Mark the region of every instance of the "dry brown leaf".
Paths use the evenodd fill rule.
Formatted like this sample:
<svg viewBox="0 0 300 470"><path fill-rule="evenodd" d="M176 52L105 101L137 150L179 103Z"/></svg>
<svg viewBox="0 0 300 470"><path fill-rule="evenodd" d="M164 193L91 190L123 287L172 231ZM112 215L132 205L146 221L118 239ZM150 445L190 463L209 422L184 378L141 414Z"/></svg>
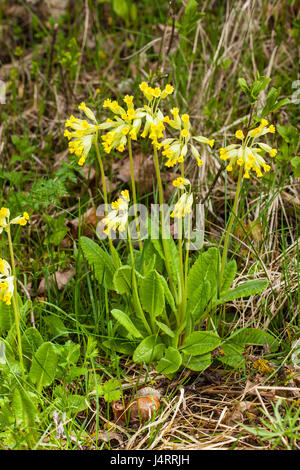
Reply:
<svg viewBox="0 0 300 470"><path fill-rule="evenodd" d="M123 442L124 442L122 437L121 434L115 432L109 431L99 431L97 435L96 432L93 436L93 440L98 443L98 441L111 442L109 441L115 440L119 442L120 447L123 447Z"/></svg>
<svg viewBox="0 0 300 470"><path fill-rule="evenodd" d="M96 206L95 208L94 206L89 209L83 214L82 214L80 219L81 227L81 231L83 235L88 236L93 235L93 230L89 227L91 226L95 228L97 224L101 219L101 217L97 216L96 213ZM69 224L71 227L72 234L74 238L77 238L78 234L79 226L79 218L76 218L69 222Z"/></svg>
<svg viewBox="0 0 300 470"><path fill-rule="evenodd" d="M235 405L230 412L226 413L223 420L224 424L231 425L235 424L237 422L243 422L248 418L253 419L256 417L257 413L257 408L255 404L253 402L249 401L242 401L235 404Z"/></svg>
<svg viewBox="0 0 300 470"><path fill-rule="evenodd" d="M48 283L51 290L54 281L55 282L56 282L57 287L60 291L61 290L66 286L72 276L74 272L74 268L71 268L70 270L62 272L59 271L54 274L46 281L44 277L41 281L38 288L38 294L40 295L46 293L48 288Z"/></svg>

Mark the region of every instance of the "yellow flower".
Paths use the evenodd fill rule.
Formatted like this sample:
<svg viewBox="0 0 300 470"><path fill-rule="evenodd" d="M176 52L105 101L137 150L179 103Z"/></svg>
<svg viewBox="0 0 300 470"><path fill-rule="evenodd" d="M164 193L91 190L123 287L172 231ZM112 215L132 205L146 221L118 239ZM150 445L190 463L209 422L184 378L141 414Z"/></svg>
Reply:
<svg viewBox="0 0 300 470"><path fill-rule="evenodd" d="M118 228L120 232L124 232L126 229L128 218L128 208L130 200L129 191L125 190L121 192L121 196L115 201L111 204L113 209L107 216L102 219L102 223L106 226L104 230L104 233L110 234L111 230L116 231Z"/></svg>
<svg viewBox="0 0 300 470"><path fill-rule="evenodd" d="M244 138L244 134L242 130L237 130L235 134L238 139L243 140Z"/></svg>
<svg viewBox="0 0 300 470"><path fill-rule="evenodd" d="M178 163L183 162L189 149L196 160L199 167L204 163L200 156L199 152L193 143L193 140L202 144L207 144L212 147L214 144L214 139L209 139L203 136L192 136L190 132L191 127L189 115L184 113L180 118L178 108L174 108L170 111L174 118L172 121L167 115L163 120L174 129L180 132L180 139L168 138L162 141L164 148L162 155L168 158L167 162L164 164L168 167L173 167Z"/></svg>
<svg viewBox="0 0 300 470"><path fill-rule="evenodd" d="M161 95L162 100L163 99L168 96L168 95L173 93L174 89L173 85L167 84Z"/></svg>
<svg viewBox="0 0 300 470"><path fill-rule="evenodd" d="M232 144L220 149L220 159L225 161L229 159L229 163L226 167L227 171L232 171L235 164L244 168L244 178L250 178L251 171L255 172L257 177L263 177L263 172L268 172L271 168L260 154L262 150L269 154L272 158L277 154L277 150L262 142L257 141L258 137L259 137L275 130L274 126L267 127L269 122L263 119L261 122L260 126L249 131L246 136L239 129L236 133L236 137L244 141L240 144Z"/></svg>
<svg viewBox="0 0 300 470"><path fill-rule="evenodd" d="M29 220L29 216L27 212L24 212L22 216L18 216L10 221L9 219L10 215L10 213L9 209L2 207L0 210L0 233L2 233L3 229L9 230L8 229L10 224L17 224L23 226L25 226Z"/></svg>
<svg viewBox="0 0 300 470"><path fill-rule="evenodd" d="M92 124L86 120L77 119L72 114L65 124L65 128L69 128L73 131L66 129L63 135L68 138L69 142L68 144L70 153L76 155L79 159L78 164L82 166L83 165L90 150L95 136L99 128L97 124L96 118L93 112L88 108L84 102L83 102L78 106L79 110L83 111L88 118L96 124Z"/></svg>
<svg viewBox="0 0 300 470"><path fill-rule="evenodd" d="M191 210L193 202L193 195L185 192L180 198L174 207L174 211L170 214L172 218L182 218L187 214L191 213Z"/></svg>
<svg viewBox="0 0 300 470"><path fill-rule="evenodd" d="M117 101L111 101L110 99L106 99L103 106L110 109L115 114L113 119L107 119L106 122L100 124L98 129L109 130L106 134L101 136L104 151L108 154L114 149L120 152L124 151L128 140L128 136L135 141L141 126L142 120L146 113L143 109L134 109L133 96L126 95L123 100L127 106L127 110L120 106Z"/></svg>
<svg viewBox="0 0 300 470"><path fill-rule="evenodd" d="M173 184L173 186L178 188L180 189L184 189L185 186L190 184L190 181L188 179L181 177L179 177L175 179L172 184Z"/></svg>
<svg viewBox="0 0 300 470"><path fill-rule="evenodd" d="M9 264L6 260L2 259L0 259L0 300L2 300L6 305L10 305L11 304L11 300L14 290L14 276L11 275L11 268Z"/></svg>

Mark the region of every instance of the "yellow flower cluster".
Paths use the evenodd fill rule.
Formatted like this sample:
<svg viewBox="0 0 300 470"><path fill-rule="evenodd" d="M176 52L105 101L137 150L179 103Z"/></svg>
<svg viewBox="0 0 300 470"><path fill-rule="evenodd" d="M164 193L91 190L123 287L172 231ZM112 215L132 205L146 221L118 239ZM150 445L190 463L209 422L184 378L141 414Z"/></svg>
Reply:
<svg viewBox="0 0 300 470"><path fill-rule="evenodd" d="M27 212L24 212L22 216L19 216L11 220L12 221L9 220L10 216L10 211L8 208L2 207L0 210L0 234L2 233L3 229L7 229L8 228L10 224L17 224L22 226L26 225L29 219L29 216Z"/></svg>
<svg viewBox="0 0 300 470"><path fill-rule="evenodd" d="M14 290L14 278L11 274L11 270L10 266L8 262L1 258L0 259L0 300L4 302L7 305L11 305L11 300Z"/></svg>
<svg viewBox="0 0 300 470"><path fill-rule="evenodd" d="M244 134L242 130L237 130L235 134L236 138L242 141L241 145L237 144L232 144L220 149L220 158L225 161L229 159L229 163L226 167L227 171L232 171L234 165L243 166L245 171L244 178L250 178L250 171L254 170L258 178L263 176L262 169L266 172L270 171L270 166L265 162L264 158L260 155L261 151L268 153L272 158L277 154L277 150L262 142L255 141L256 139L268 133L274 133L276 128L272 125L268 126L268 120L262 119L259 126L249 131L246 136Z"/></svg>
<svg viewBox="0 0 300 470"><path fill-rule="evenodd" d="M129 190L125 190L121 192L121 195L116 201L112 202L112 206L113 210L109 212L107 216L102 219L102 223L106 226L104 230L104 233L110 234L111 230L116 231L117 227L121 233L126 230L127 223L128 217L128 208L130 200Z"/></svg>
<svg viewBox="0 0 300 470"><path fill-rule="evenodd" d="M172 167L179 163L183 162L187 154L189 149L196 160L199 167L204 163L200 157L200 153L199 152L193 143L194 140L200 143L208 144L212 148L214 144L214 139L209 139L201 135L192 137L191 130L190 118L188 114L184 114L180 117L178 108L171 109L172 119L168 116L164 117L164 122L171 126L174 129L179 131L180 135L178 139L172 138L168 138L162 141L164 148L162 155L168 159L165 165L168 167Z"/></svg>
<svg viewBox="0 0 300 470"><path fill-rule="evenodd" d="M150 106L154 100L159 101L165 98L169 95L173 93L174 89L173 85L167 84L163 91L158 87L153 88L146 83L147 82L142 82L139 86L139 87L148 101Z"/></svg>
<svg viewBox="0 0 300 470"><path fill-rule="evenodd" d="M186 214L190 214L191 212L193 201L193 194L191 193L184 192L181 196L176 204L175 204L173 212L169 215L173 218L183 218Z"/></svg>
<svg viewBox="0 0 300 470"><path fill-rule="evenodd" d="M68 138L69 142L68 146L69 146L70 153L75 154L79 159L78 163L81 167L85 162L86 158L90 150L95 136L99 128L96 118L93 112L87 107L85 103L81 103L78 108L80 110L84 112L88 119L94 122L94 124L92 124L86 120L75 118L72 114L65 124L65 127L72 129L72 132L66 129L63 135Z"/></svg>
<svg viewBox="0 0 300 470"><path fill-rule="evenodd" d="M133 103L133 96L126 95L124 99L127 109L125 110L116 100L112 101L109 99L105 99L103 107L110 109L110 111L114 113L114 120L108 119L98 127L101 129L111 129L106 134L101 137L103 141L102 145L103 145L104 150L108 155L113 148L120 152L124 152L128 136L133 140L137 140L137 135L140 129L142 121L142 118L145 114L142 109L135 110Z"/></svg>
<svg viewBox="0 0 300 470"><path fill-rule="evenodd" d="M175 179L172 184L173 184L173 186L178 188L180 189L184 189L186 185L189 185L190 183L191 182L187 179L182 177L179 177Z"/></svg>

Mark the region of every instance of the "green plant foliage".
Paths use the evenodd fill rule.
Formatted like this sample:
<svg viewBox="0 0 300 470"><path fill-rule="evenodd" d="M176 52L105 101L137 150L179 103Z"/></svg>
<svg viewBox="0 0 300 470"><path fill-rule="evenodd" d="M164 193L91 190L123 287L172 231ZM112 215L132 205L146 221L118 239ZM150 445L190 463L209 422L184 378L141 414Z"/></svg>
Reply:
<svg viewBox="0 0 300 470"><path fill-rule="evenodd" d="M43 387L50 385L54 381L57 365L58 359L56 350L54 345L49 342L45 342L39 347L32 360L32 364L30 369L29 376L30 380L37 386L37 390L41 391Z"/></svg>

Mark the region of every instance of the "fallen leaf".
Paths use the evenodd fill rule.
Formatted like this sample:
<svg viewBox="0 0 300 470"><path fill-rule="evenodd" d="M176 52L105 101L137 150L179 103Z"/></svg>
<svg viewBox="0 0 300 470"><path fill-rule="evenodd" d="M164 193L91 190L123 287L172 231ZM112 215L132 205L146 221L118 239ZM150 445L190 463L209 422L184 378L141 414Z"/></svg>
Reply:
<svg viewBox="0 0 300 470"><path fill-rule="evenodd" d="M38 290L38 294L40 295L46 293L48 289L48 283L51 290L54 281L56 283L58 290L62 290L67 284L72 276L74 272L74 268L71 268L70 270L62 272L59 271L55 273L47 279L47 283L45 278L42 279L39 285Z"/></svg>
<svg viewBox="0 0 300 470"><path fill-rule="evenodd" d="M244 422L246 418L254 419L257 415L257 408L255 404L253 402L249 401L242 401L237 403L236 403L232 409L227 413L225 415L223 420L222 421L224 424L231 425L235 424L237 422Z"/></svg>
<svg viewBox="0 0 300 470"><path fill-rule="evenodd" d="M98 443L100 441L109 442L113 440L115 440L119 443L120 447L123 447L123 439L121 435L115 432L109 431L102 431L102 430L97 433L99 434L94 433L93 436L93 440Z"/></svg>

